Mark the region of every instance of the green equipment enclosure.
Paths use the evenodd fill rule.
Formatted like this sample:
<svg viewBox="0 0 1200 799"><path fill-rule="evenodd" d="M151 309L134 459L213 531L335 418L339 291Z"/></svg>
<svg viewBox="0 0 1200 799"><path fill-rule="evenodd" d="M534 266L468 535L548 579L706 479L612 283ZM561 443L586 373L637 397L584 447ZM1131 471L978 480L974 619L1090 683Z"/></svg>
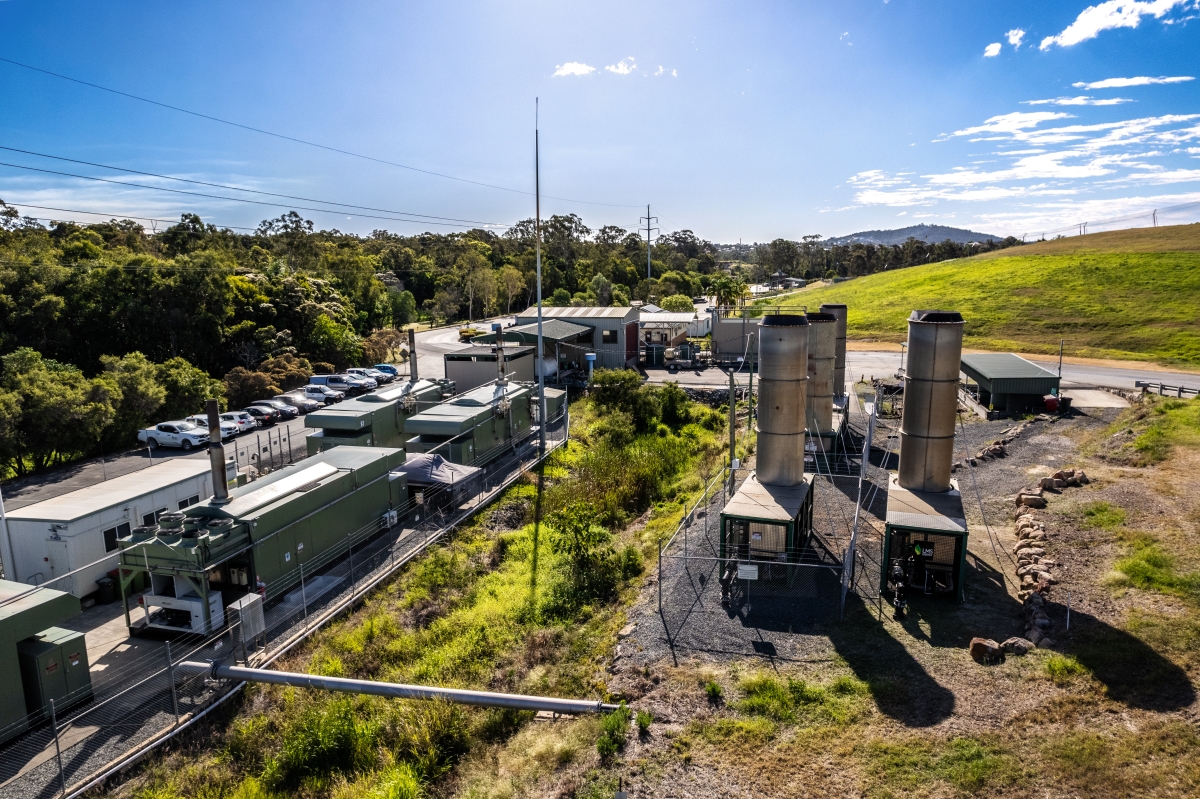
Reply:
<svg viewBox="0 0 1200 799"><path fill-rule="evenodd" d="M918 492L899 487L897 474L889 476L889 486L880 587L881 593L892 589L891 565L900 562L909 562L907 589L910 597L922 595L954 596L960 603L964 601L964 590L968 533L962 502L957 483L951 480L952 489L946 492Z"/></svg>
<svg viewBox="0 0 1200 799"><path fill-rule="evenodd" d="M722 511L719 547L719 557L724 567L740 561L780 563L777 576L773 567L765 573L760 571L758 579L794 576L785 564L799 562L812 530L814 475L805 473L803 482L793 486L770 485L759 482L757 474L752 472ZM722 579L733 579L731 573Z"/></svg>
<svg viewBox="0 0 1200 799"><path fill-rule="evenodd" d="M82 635L54 627L81 613L80 600L68 593L0 580L0 673L4 678L0 683L0 742L14 737L39 720L42 709L48 707L48 699L54 699L58 710L91 697L90 675ZM29 656L45 658L40 677L36 668L27 677L25 664ZM62 661L64 647L67 655L75 655L83 660L69 672ZM28 701L32 695L37 701Z"/></svg>
<svg viewBox="0 0 1200 799"><path fill-rule="evenodd" d="M305 418L305 426L317 430L307 436L306 444L309 456L336 446L371 446L403 448L405 419L439 403L442 397L442 386L427 380L399 384L363 395L358 399L346 401L308 414Z"/></svg>

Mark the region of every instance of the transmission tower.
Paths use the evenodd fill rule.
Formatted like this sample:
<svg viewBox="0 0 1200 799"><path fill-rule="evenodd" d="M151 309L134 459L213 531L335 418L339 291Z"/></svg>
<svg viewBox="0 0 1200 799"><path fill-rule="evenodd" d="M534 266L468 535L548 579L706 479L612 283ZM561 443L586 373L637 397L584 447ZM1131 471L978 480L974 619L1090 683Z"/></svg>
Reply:
<svg viewBox="0 0 1200 799"><path fill-rule="evenodd" d="M646 225L645 230L647 237L647 280L652 279L651 266L651 247L653 239L653 232L661 229L651 227L652 221L658 221L658 218L650 216L650 206L648 203L647 208L647 216L639 219L639 221L645 221Z"/></svg>

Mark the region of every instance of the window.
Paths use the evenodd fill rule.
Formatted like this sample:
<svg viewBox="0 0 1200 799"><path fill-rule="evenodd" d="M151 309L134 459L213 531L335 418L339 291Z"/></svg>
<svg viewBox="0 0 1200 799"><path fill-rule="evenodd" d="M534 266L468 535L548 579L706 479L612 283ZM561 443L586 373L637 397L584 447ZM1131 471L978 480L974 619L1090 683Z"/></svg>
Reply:
<svg viewBox="0 0 1200 799"><path fill-rule="evenodd" d="M614 330L602 330L602 344L618 344L618 331Z"/></svg>
<svg viewBox="0 0 1200 799"><path fill-rule="evenodd" d="M148 514L143 515L142 520L142 526L150 526L156 523L160 514L166 512L166 508L161 508Z"/></svg>
<svg viewBox="0 0 1200 799"><path fill-rule="evenodd" d="M115 527L103 531L103 536L105 548L105 552L110 552L117 549L117 539L123 537L129 536L131 531L130 524L124 523Z"/></svg>
<svg viewBox="0 0 1200 799"><path fill-rule="evenodd" d="M187 499L179 501L178 510L182 510L192 505L199 504L197 503L201 500L198 494Z"/></svg>

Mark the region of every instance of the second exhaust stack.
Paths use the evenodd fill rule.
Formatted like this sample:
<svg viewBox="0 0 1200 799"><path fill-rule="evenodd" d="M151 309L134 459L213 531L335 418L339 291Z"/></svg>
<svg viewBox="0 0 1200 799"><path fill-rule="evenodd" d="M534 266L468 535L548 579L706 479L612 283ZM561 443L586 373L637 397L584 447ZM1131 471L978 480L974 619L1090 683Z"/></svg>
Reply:
<svg viewBox="0 0 1200 799"><path fill-rule="evenodd" d="M808 334L809 326L805 315L764 315L759 325L759 372L760 376L757 426L758 434L756 470L758 481L767 485L794 486L804 481L804 454L806 418Z"/></svg>
<svg viewBox="0 0 1200 799"><path fill-rule="evenodd" d="M905 373L904 400L901 425L898 484L905 489L926 492L945 492L950 490L964 320L960 313L951 311L914 310L909 319L907 368Z"/></svg>

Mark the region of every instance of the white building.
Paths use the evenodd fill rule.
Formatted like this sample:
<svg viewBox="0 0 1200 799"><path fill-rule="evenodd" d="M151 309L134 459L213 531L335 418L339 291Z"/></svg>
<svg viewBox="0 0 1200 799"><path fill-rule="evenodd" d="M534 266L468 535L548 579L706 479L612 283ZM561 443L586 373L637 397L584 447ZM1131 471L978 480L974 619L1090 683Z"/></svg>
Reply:
<svg viewBox="0 0 1200 799"><path fill-rule="evenodd" d="M127 536L134 527L153 524L161 512L179 510L213 496L209 458L177 458L161 462L147 468L8 512L2 553L6 580L31 584L42 583L91 564L88 568L56 584L54 588L82 597L97 590L96 580L117 566L118 538Z"/></svg>
<svg viewBox="0 0 1200 799"><path fill-rule="evenodd" d="M578 342L578 360L582 362L583 352L592 351L597 355L596 368L618 368L636 364L638 357L638 309L631 307L542 307L543 320L555 319L590 328L592 332L590 343ZM534 305L518 314L517 323L521 326L536 322L538 309Z"/></svg>

